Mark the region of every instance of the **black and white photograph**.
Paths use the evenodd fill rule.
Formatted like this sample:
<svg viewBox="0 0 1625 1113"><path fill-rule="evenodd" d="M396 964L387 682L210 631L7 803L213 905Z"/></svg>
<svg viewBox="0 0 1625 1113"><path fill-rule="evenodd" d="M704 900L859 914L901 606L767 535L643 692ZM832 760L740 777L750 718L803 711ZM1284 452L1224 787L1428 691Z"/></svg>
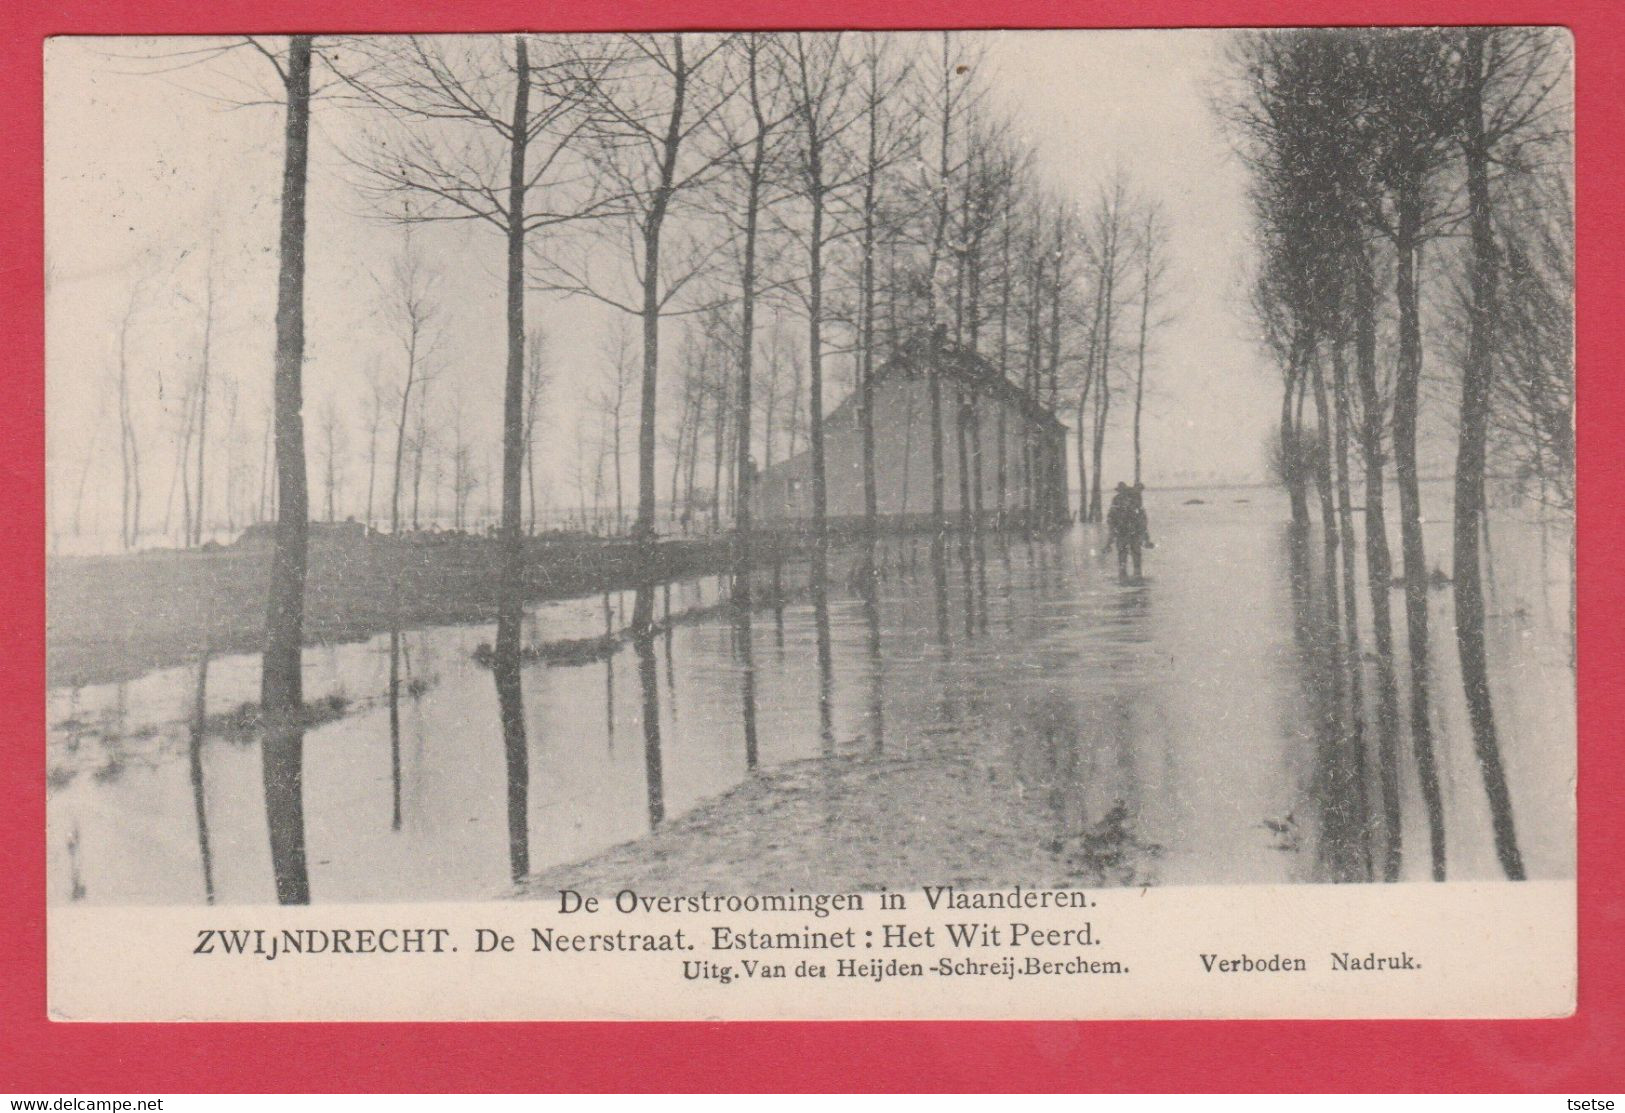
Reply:
<svg viewBox="0 0 1625 1113"><path fill-rule="evenodd" d="M51 908L536 902L558 912L559 893L776 894L782 899L920 891L1046 893L1354 884L1378 889L1573 881L1576 867L1573 40L1554 27L1257 30L794 32L53 39L46 44L47 882Z"/></svg>

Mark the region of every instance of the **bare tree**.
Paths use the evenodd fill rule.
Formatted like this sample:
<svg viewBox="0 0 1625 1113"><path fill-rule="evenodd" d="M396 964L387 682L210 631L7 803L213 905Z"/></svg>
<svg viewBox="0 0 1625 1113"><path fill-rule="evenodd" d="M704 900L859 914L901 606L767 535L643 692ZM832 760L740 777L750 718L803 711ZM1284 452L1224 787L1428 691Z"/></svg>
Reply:
<svg viewBox="0 0 1625 1113"><path fill-rule="evenodd" d="M1442 797L1433 746L1427 569L1424 549L1417 449L1423 350L1421 330L1419 260L1422 244L1430 234L1430 182L1443 161L1454 133L1448 43L1440 33L1428 29L1372 33L1367 73L1377 136L1374 146L1374 179L1385 195L1372 212L1379 227L1390 237L1397 258L1396 291L1399 325L1394 404L1393 444L1399 499L1411 689L1411 729L1423 792L1428 802L1433 876L1443 880L1446 866Z"/></svg>
<svg viewBox="0 0 1625 1113"><path fill-rule="evenodd" d="M1132 227L1127 183L1121 175L1114 175L1099 192L1090 221L1090 249L1096 274L1098 304L1096 328L1098 339L1093 346L1096 363L1093 373L1094 403L1091 451L1093 471L1088 499L1088 520L1101 521L1103 516L1101 485L1104 445L1114 387L1113 365L1115 361L1114 326L1121 307L1118 292L1125 279L1130 262Z"/></svg>
<svg viewBox="0 0 1625 1113"><path fill-rule="evenodd" d="M407 125L374 147L365 160L374 188L386 196L418 198L426 207L402 216L407 220L481 221L502 233L506 246L506 360L503 407L502 560L497 639L498 656L517 653L523 600L524 550L521 502L524 431L526 250L529 234L583 217L596 204L560 184L570 176L569 156L587 120L580 110L594 83L576 54L550 41L517 34L512 40L411 37L373 57L367 71L347 75L351 87L370 104Z"/></svg>
<svg viewBox="0 0 1625 1113"><path fill-rule="evenodd" d="M212 339L215 311L215 288L214 245L211 241L205 265L205 287L203 313L204 318L198 384L198 399L195 515L190 543L195 546L202 543L206 486L206 460L211 372Z"/></svg>
<svg viewBox="0 0 1625 1113"><path fill-rule="evenodd" d="M611 338L604 346L600 386L590 398L591 405L598 413L605 431L606 450L611 460L615 495L614 531L618 533L625 528L623 488L623 436L625 428L625 412L638 371L632 340L625 317L616 321Z"/></svg>
<svg viewBox="0 0 1625 1113"><path fill-rule="evenodd" d="M1012 313L1021 311L1017 300L1022 269L1016 255L1016 227L1020 221L1032 173L1032 153L1003 145L996 156L1003 184L1002 193L997 199L998 325L996 356L1001 379L1013 382L1015 348L1011 338ZM999 407L996 437L996 513L1001 529L1006 523L1008 491L1008 431L1006 427L1005 406ZM1080 478L1084 476L1083 415L1088 396L1080 392L1078 425ZM1092 352L1085 362L1085 385L1093 364ZM1087 487L1086 478L1080 480L1080 498L1086 498Z"/></svg>
<svg viewBox="0 0 1625 1113"><path fill-rule="evenodd" d="M737 366L729 339L731 323L725 310L718 306L705 317L709 344L716 356L714 362L715 372L705 383L705 398L711 408L713 461L710 504L710 532L720 532L723 503L724 476L732 474L727 467L727 456L735 442L729 437L729 423L733 416L733 399L735 380L729 373L731 367Z"/></svg>
<svg viewBox="0 0 1625 1113"><path fill-rule="evenodd" d="M168 525L177 485L182 498L183 523L180 539L183 548L201 544L204 514L210 386L212 377L212 341L215 311L215 244L211 237L204 264L203 322L197 371L186 383L175 418L177 453L171 488L166 499L164 532L168 534ZM179 299L193 305L192 298L181 290ZM195 443L195 459L190 455Z"/></svg>
<svg viewBox="0 0 1625 1113"><path fill-rule="evenodd" d="M782 72L795 117L795 177L808 220L804 240L807 256L805 285L799 291L807 319L809 395L808 426L813 531L820 548L827 542L827 497L823 424L825 291L825 252L836 231L830 208L836 193L853 182L849 154L843 147L843 136L859 118L853 110L847 60L839 32L798 32L783 38Z"/></svg>
<svg viewBox="0 0 1625 1113"><path fill-rule="evenodd" d="M1494 356L1501 265L1493 209L1491 166L1516 164L1520 147L1541 141L1538 132L1550 95L1568 73L1546 30L1471 28L1461 33L1461 123L1459 139L1465 167L1470 235L1468 340L1462 366L1454 510L1453 584L1458 652L1477 758L1489 803L1497 855L1508 878L1522 879L1525 875L1501 753L1489 683L1484 631L1485 611L1480 548L1488 435L1493 398Z"/></svg>
<svg viewBox="0 0 1625 1113"><path fill-rule="evenodd" d="M412 457L412 490L411 529L416 532L420 527L420 515L422 484L426 462L432 467L435 463L433 456L434 438L429 426L429 402L428 382L424 381L421 385L412 415L413 421L410 446Z"/></svg>
<svg viewBox="0 0 1625 1113"><path fill-rule="evenodd" d="M786 345L782 348L783 358L789 363L790 371L788 398L791 407L787 422L787 458L792 459L798 455L798 445L805 430L805 416L803 408L805 367L803 355L792 346Z"/></svg>
<svg viewBox="0 0 1625 1113"><path fill-rule="evenodd" d="M1133 420L1133 481L1137 486L1141 481L1142 463L1141 425L1146 376L1146 366L1152 310L1167 277L1168 265L1168 228L1162 208L1153 201L1146 201L1141 216L1138 239L1141 267L1141 300Z"/></svg>
<svg viewBox="0 0 1625 1113"><path fill-rule="evenodd" d="M395 446L391 478L390 526L392 534L400 533L402 522L401 492L409 425L415 401L421 414L422 398L434 373L430 363L441 342L441 311L438 294L439 274L428 262L413 235L413 226L410 221L403 223L401 247L379 285L386 316L399 348L402 361L396 394ZM421 462L422 443L419 437L417 459ZM416 528L415 499L413 521Z"/></svg>
<svg viewBox="0 0 1625 1113"><path fill-rule="evenodd" d="M547 358L546 335L541 326L533 325L530 330L525 350L526 366L524 437L524 451L526 482L529 498L529 532L534 534L537 526L537 485L535 465L535 445L543 408L542 404L551 383L552 372Z"/></svg>
<svg viewBox="0 0 1625 1113"><path fill-rule="evenodd" d="M330 394L323 402L317 414L319 443L322 457L322 470L325 495L325 517L330 524L336 520L336 504L343 481L343 456L347 448L347 433L344 419L336 399Z"/></svg>
<svg viewBox="0 0 1625 1113"><path fill-rule="evenodd" d="M919 151L912 124L892 98L893 90L908 83L911 77L910 64L893 46L895 40L886 34L867 32L860 35L856 55L862 155L859 172L862 190L858 206L860 275L858 313L860 334L859 413L862 459L866 549L862 572L867 580L875 575L873 550L878 538L878 499L875 470L874 377L877 361L876 299L878 238L898 222L888 211L897 168Z"/></svg>
<svg viewBox="0 0 1625 1113"><path fill-rule="evenodd" d="M367 432L367 475L364 522L368 531L373 530L375 519L374 515L379 433L390 405L389 388L382 373L382 365L375 357L367 362L365 375L367 386L365 417Z"/></svg>
<svg viewBox="0 0 1625 1113"><path fill-rule="evenodd" d="M655 467L659 368L660 323L690 282L707 270L716 246L698 238L675 257L663 254L668 218L687 194L721 173L730 152L702 143L712 133L711 122L728 98L720 59L728 37L669 34L622 35L603 47L592 39L593 56L577 68L594 70L592 80L582 84L592 92L593 164L613 199L604 206L618 218L597 226L611 243L624 252L635 294L591 268L592 245L581 259L570 260L550 251L551 288L591 297L640 318L644 335L638 456L639 503L633 533L643 547L645 564L652 565L655 537ZM652 592L640 592L633 625L643 627L652 623Z"/></svg>
<svg viewBox="0 0 1625 1113"><path fill-rule="evenodd" d="M742 193L743 215L734 229L739 255L739 321L737 403L738 407L735 488L736 503L732 597L740 606L749 606L754 468L752 445L753 383L763 210L773 200L766 195L779 128L784 121L784 111L773 102L765 60L768 39L754 32L740 36L735 52L744 71L744 134L736 135L726 112L717 117L723 128L725 149L733 151L734 176ZM722 205L725 213L734 209L728 196Z"/></svg>
<svg viewBox="0 0 1625 1113"><path fill-rule="evenodd" d="M577 511L576 517L578 528L587 530L586 509L590 505L587 490L588 478L592 470L588 419L589 415L584 411L578 413L574 431L575 444L571 459L571 468L575 482Z"/></svg>
<svg viewBox="0 0 1625 1113"><path fill-rule="evenodd" d="M198 383L196 375L183 377L182 387L178 394L165 390L161 374L158 383L160 400L168 393L173 397L174 405L169 414L172 430L171 436L174 444L174 459L170 485L166 494L161 532L167 537L169 533L177 490L181 494L182 508L182 526L178 539L182 548L190 545L192 526L192 492L190 478L191 447L195 429Z"/></svg>
<svg viewBox="0 0 1625 1113"><path fill-rule="evenodd" d="M120 541L125 550L137 546L141 524L141 467L138 430L132 403L130 336L143 286L139 280L131 288L125 308L120 318L117 335L115 379L120 437L121 479L121 518Z"/></svg>
<svg viewBox="0 0 1625 1113"><path fill-rule="evenodd" d="M262 659L261 705L269 727L262 754L279 902L309 903L302 805L302 745L303 741L302 654L305 576L309 513L302 413L302 367L304 355L305 215L311 88L312 36L291 36L285 60L275 62L287 93L281 207L274 388L277 512L268 603L266 647Z"/></svg>
<svg viewBox="0 0 1625 1113"><path fill-rule="evenodd" d="M763 468L771 466L777 458L774 450L780 423L774 421L787 394L783 381L785 364L789 361L784 350L782 323L776 315L772 326L763 339L765 373L762 402L763 412ZM794 396L799 397L799 386L794 388ZM793 446L789 454L793 455Z"/></svg>
<svg viewBox="0 0 1625 1113"><path fill-rule="evenodd" d="M973 73L981 55L966 45L963 37L944 30L940 38L940 50L934 57L933 73L922 75L921 116L930 122L932 143L930 160L921 158L922 178L918 188L932 199L925 271L921 282L930 334L931 351L928 361L928 389L930 406L934 551L939 551L947 535L944 499L945 465L942 441L941 385L938 364L946 327L942 303L937 290L938 275L948 249L948 237L954 202L954 184L965 163L961 130L979 98Z"/></svg>
<svg viewBox="0 0 1625 1113"><path fill-rule="evenodd" d="M450 406L452 443L451 452L453 515L453 528L460 531L469 526L467 514L469 500L479 484L474 457L475 448L466 436L464 407L462 395L453 394Z"/></svg>

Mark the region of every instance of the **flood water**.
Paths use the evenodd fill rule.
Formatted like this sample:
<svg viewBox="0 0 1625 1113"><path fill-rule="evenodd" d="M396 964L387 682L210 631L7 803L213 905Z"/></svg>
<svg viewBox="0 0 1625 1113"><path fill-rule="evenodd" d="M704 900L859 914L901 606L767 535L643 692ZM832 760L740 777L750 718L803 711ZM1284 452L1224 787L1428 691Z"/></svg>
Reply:
<svg viewBox="0 0 1625 1113"><path fill-rule="evenodd" d="M1369 880L1379 792L1370 735L1327 729L1328 657L1314 620L1325 584L1292 576L1283 497L1270 490L1148 491L1153 537L1142 581L1122 583L1094 525L1036 541L990 535L932 561L924 539L886 542L878 597L867 600L848 585L855 554L833 553L825 602L808 593L805 566L784 566L774 607L771 569L755 579L762 603L746 619L721 604L728 585L718 576L655 588L656 635L623 641L608 659L524 664L512 686L474 657L491 626L414 629L306 651L306 699L334 697L328 718L305 731L301 763L305 865L312 902L484 899L593 881L690 889L855 888L928 884L1212 884ZM48 865L51 900L111 903L271 903L277 894L260 738L231 714L258 694L258 657L231 655L119 684L49 692ZM1569 615L1569 534L1522 507L1492 514L1488 633L1495 705L1520 848L1530 878L1574 876L1575 713ZM1449 880L1501 878L1457 670L1449 588L1431 592L1435 724ZM630 593L541 604L527 611L526 639L551 642L621 631L633 613ZM1429 879L1428 822L1407 737L1399 738L1399 877ZM1428 562L1449 569L1448 489L1429 490ZM1370 670L1369 605L1361 569L1360 620ZM1393 592L1396 646L1405 647L1402 592ZM1401 720L1409 690L1399 661ZM1375 685L1365 676L1366 723Z"/></svg>

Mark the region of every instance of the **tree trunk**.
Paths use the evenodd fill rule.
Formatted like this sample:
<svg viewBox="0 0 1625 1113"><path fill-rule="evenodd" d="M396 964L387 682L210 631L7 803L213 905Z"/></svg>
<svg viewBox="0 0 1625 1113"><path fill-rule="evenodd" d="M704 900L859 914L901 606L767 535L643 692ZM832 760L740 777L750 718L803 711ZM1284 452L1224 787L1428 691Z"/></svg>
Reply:
<svg viewBox="0 0 1625 1113"><path fill-rule="evenodd" d="M1093 431L1092 458L1093 473L1091 477L1090 514L1092 520L1099 521L1103 518L1102 482L1104 441L1109 415L1110 395L1106 373L1108 368L1102 363L1099 370L1100 378L1100 389L1096 395L1095 422Z"/></svg>
<svg viewBox="0 0 1625 1113"><path fill-rule="evenodd" d="M206 282L205 317L200 370L196 465L196 482L195 511L189 543L194 546L202 543L205 489L207 426L211 361L211 348L214 301L213 272L213 254L211 249Z"/></svg>
<svg viewBox="0 0 1625 1113"><path fill-rule="evenodd" d="M535 534L537 519L537 506L534 467L534 452L528 437L525 454L526 472L526 485L528 494L529 526L528 533Z"/></svg>
<svg viewBox="0 0 1625 1113"><path fill-rule="evenodd" d="M941 383L938 368L941 358L944 339L942 326L934 324L928 352L929 367L925 370L928 378L929 419L931 425L932 513L933 547L939 549L944 542L947 528L945 510L945 465L943 440Z"/></svg>
<svg viewBox="0 0 1625 1113"><path fill-rule="evenodd" d="M1388 518L1383 506L1383 429L1386 413L1376 379L1376 287L1367 246L1359 245L1354 254L1355 304L1354 366L1360 388L1360 452L1365 473L1365 575L1371 598L1371 637L1376 649L1376 761L1383 800L1383 881L1398 881L1402 853L1399 808L1399 686L1394 675L1394 627L1389 595L1394 573L1393 555L1388 549Z"/></svg>
<svg viewBox="0 0 1625 1113"><path fill-rule="evenodd" d="M1096 413L1092 451L1093 472L1089 497L1089 518L1093 521L1101 521L1103 516L1102 483L1104 441L1110 405L1110 376L1111 336L1115 310L1116 235L1114 230L1106 257L1101 320L1101 341L1097 355L1096 388Z"/></svg>
<svg viewBox="0 0 1625 1113"><path fill-rule="evenodd" d="M510 140L507 228L507 359L504 403L501 529L502 543L502 567L499 591L496 648L498 660L508 655L517 660L523 608L525 542L522 524L521 496L524 443L524 266L526 203L526 161L529 120L530 73L526 43L522 36L515 36L516 80ZM460 509L462 495L460 491L454 493Z"/></svg>
<svg viewBox="0 0 1625 1113"><path fill-rule="evenodd" d="M1041 291L1043 279L1043 263L1035 232L1028 237L1031 268L1028 286L1027 325L1027 345L1022 386L1023 393L1036 403L1038 396L1039 366L1041 358ZM1023 531L1030 537L1034 522L1037 505L1036 497L1037 447L1031 423L1023 414L1022 431Z"/></svg>
<svg viewBox="0 0 1625 1113"><path fill-rule="evenodd" d="M1077 461L1080 495L1080 508L1079 517L1080 521L1088 521L1088 478L1087 455L1084 439L1086 412L1089 395L1088 380L1080 391L1077 412L1078 434Z"/></svg>
<svg viewBox="0 0 1625 1113"><path fill-rule="evenodd" d="M330 524L334 521L335 512L336 465L333 429L330 424L326 430L324 481L326 513L326 521Z"/></svg>
<svg viewBox="0 0 1625 1113"><path fill-rule="evenodd" d="M684 533L688 532L694 518L695 488L695 478L698 458L704 398L700 395L692 408L691 428L688 440L688 457L685 474L685 498Z"/></svg>
<svg viewBox="0 0 1625 1113"><path fill-rule="evenodd" d="M995 483L996 488L995 517L998 529L1003 530L1006 524L1008 477L1007 452L1007 429L1006 404L1000 400L996 413L996 451L997 457Z"/></svg>
<svg viewBox="0 0 1625 1113"><path fill-rule="evenodd" d="M727 405L724 371L719 376L718 389L714 400L713 423L713 471L711 519L711 533L719 533L722 508L722 480L726 449L726 429Z"/></svg>
<svg viewBox="0 0 1625 1113"><path fill-rule="evenodd" d="M496 685L503 742L506 789L506 812L511 880L518 883L529 874L529 837L528 818L529 784L528 742L524 714L520 662L517 643L510 651L497 653L493 660L493 677Z"/></svg>
<svg viewBox="0 0 1625 1113"><path fill-rule="evenodd" d="M619 405L614 416L615 425L612 436L612 441L614 456L614 471L616 506L614 532L619 533L624 530L624 510L621 426Z"/></svg>
<svg viewBox="0 0 1625 1113"><path fill-rule="evenodd" d="M1483 122L1484 48L1489 29L1468 29L1464 48L1465 90L1465 134L1462 145L1466 163L1471 252L1468 350L1463 368L1454 503L1454 547L1453 570L1456 631L1462 678L1478 762L1489 804L1497 856L1508 879L1522 880L1525 875L1499 745L1489 682L1485 645L1485 608L1480 559L1480 528L1485 500L1486 441L1492 389L1492 331L1499 276L1488 173L1489 149Z"/></svg>
<svg viewBox="0 0 1625 1113"><path fill-rule="evenodd" d="M267 639L262 668L262 703L268 714L296 713L303 703L300 666L308 517L308 502L302 417L302 393L305 202L308 152L311 36L293 36L288 59L286 136L280 239L274 387L278 509L267 618Z"/></svg>
<svg viewBox="0 0 1625 1113"><path fill-rule="evenodd" d="M970 444L972 511L971 520L973 531L980 532L984 506L980 408L979 401L973 392L970 398L968 410L968 429Z"/></svg>
<svg viewBox="0 0 1625 1113"><path fill-rule="evenodd" d="M670 491L669 496L669 515L675 517L677 513L680 478L684 470L685 450L685 442L689 421L688 413L691 404L690 391L685 384L679 417L678 436L672 458Z"/></svg>
<svg viewBox="0 0 1625 1113"><path fill-rule="evenodd" d="M1319 503L1322 529L1325 615L1329 636L1339 635L1340 614L1337 568L1339 537L1333 489L1333 466L1330 456L1333 445L1331 427L1333 419L1325 385L1325 379L1317 345L1311 352L1304 373L1310 377L1317 423L1317 437L1314 478Z"/></svg>
<svg viewBox="0 0 1625 1113"><path fill-rule="evenodd" d="M1148 335L1149 311L1152 295L1152 269L1151 222L1148 216L1146 230L1145 263L1139 333L1137 369L1136 373L1132 436L1133 446L1133 482L1137 485L1141 482L1142 466L1141 429Z"/></svg>
<svg viewBox="0 0 1625 1113"><path fill-rule="evenodd" d="M653 626L634 627L633 644L638 661L642 706L647 805L651 829L658 828L665 816L663 773L659 719L660 709L657 665L654 648ZM652 623L654 598L652 585L639 587L634 606L634 614L649 614Z"/></svg>
<svg viewBox="0 0 1625 1113"><path fill-rule="evenodd" d="M86 450L85 460L76 485L73 506L71 533L77 537L81 531L81 520L84 491L90 470L97 457L96 451L99 432L101 425L101 413L98 411L97 420L92 427Z"/></svg>
<svg viewBox="0 0 1625 1113"><path fill-rule="evenodd" d="M133 315L136 295L132 293L130 306L121 323L118 345L118 361L119 367L118 394L121 458L121 544L127 550L137 545L140 529L141 491L139 449L130 403L128 346L128 332Z"/></svg>
<svg viewBox="0 0 1625 1113"><path fill-rule="evenodd" d="M409 349L407 381L403 389L395 449L391 495L391 531L393 535L399 535L401 528L401 486L407 429L409 421L410 394L414 379L413 354Z"/></svg>
<svg viewBox="0 0 1625 1113"><path fill-rule="evenodd" d="M767 124L762 112L757 71L757 40L752 40L749 49L749 96L757 127L748 179L741 281L740 351L738 401L736 497L732 599L741 608L749 608L751 595L750 584L752 509L754 471L751 458L752 420L752 385L755 335L756 255L761 183L766 161ZM753 711L749 729L750 765L754 766L755 748ZM744 639L749 639L749 611L744 616ZM747 693L753 691L748 680Z"/></svg>
<svg viewBox="0 0 1625 1113"><path fill-rule="evenodd" d="M414 532L420 528L420 500L426 445L426 431L423 418L424 408L423 401L420 397L418 427L414 440L414 450L411 523Z"/></svg>
<svg viewBox="0 0 1625 1113"><path fill-rule="evenodd" d="M365 518L367 530L371 532L374 521L374 501L377 457L377 415L375 410L374 420L369 439L368 466L368 473Z"/></svg>
<svg viewBox="0 0 1625 1113"><path fill-rule="evenodd" d="M967 546L972 517L968 444L969 402L967 390L963 385L957 385L955 391L955 440L959 522L961 547Z"/></svg>
<svg viewBox="0 0 1625 1113"><path fill-rule="evenodd" d="M183 424L179 435L171 486L166 497L163 534L168 535L175 492L177 485L182 494L183 528L180 538L182 548L190 546L192 533L192 491L189 465L192 430L193 400L190 390L183 399Z"/></svg>
<svg viewBox="0 0 1625 1113"><path fill-rule="evenodd" d="M815 182L811 199L808 319L809 373L808 413L814 540L820 552L828 545L827 498L822 398L823 383L822 374L822 266L824 203L821 182Z"/></svg>
<svg viewBox="0 0 1625 1113"><path fill-rule="evenodd" d="M862 350L859 377L859 413L864 509L864 561L861 572L865 590L872 592L875 573L874 553L878 538L878 497L875 470L874 409L875 329L874 267L879 150L880 91L878 65L871 58L870 85L868 92L868 144L863 206L860 285L861 345Z"/></svg>
<svg viewBox="0 0 1625 1113"><path fill-rule="evenodd" d="M213 905L216 898L213 873L213 861L207 817L202 750L205 733L207 701L207 685L210 657L206 649L199 662L194 695L193 710L188 733L188 755L189 779L192 791L194 813L198 835L198 845L204 885L205 903Z"/></svg>
<svg viewBox="0 0 1625 1113"><path fill-rule="evenodd" d="M1423 543L1417 453L1417 434L1422 353L1417 272L1422 213L1421 184L1418 180L1403 188L1397 200L1398 218L1394 240L1398 259L1396 290L1399 313L1399 336L1394 408L1393 435L1401 520L1401 534L1411 689L1411 727L1420 785L1428 815L1433 879L1443 880L1447 871L1442 801L1430 719L1431 692L1427 570Z"/></svg>
<svg viewBox="0 0 1625 1113"><path fill-rule="evenodd" d="M675 61L673 99L662 144L659 180L643 225L644 252L642 282L643 363L640 405L639 458L639 506L634 531L640 553L641 572L646 576L653 574L656 552L655 509L655 469L660 316L662 307L660 288L661 236L674 182L686 99L687 74L682 38L673 35ZM653 592L640 591L635 598L633 628L644 629L652 624Z"/></svg>
<svg viewBox="0 0 1625 1113"><path fill-rule="evenodd" d="M1051 303L1048 374L1049 407L1053 412L1059 408L1059 374L1061 339L1061 312L1064 281L1062 262L1062 254L1064 227L1062 216L1058 213L1056 219L1056 246L1053 273L1051 277Z"/></svg>
<svg viewBox="0 0 1625 1113"><path fill-rule="evenodd" d="M765 469L772 466L775 460L774 449L776 427L774 422L779 396L779 369L776 356L770 343L770 356L767 369L768 378L764 386L766 392L763 422L764 456L760 466Z"/></svg>
<svg viewBox="0 0 1625 1113"><path fill-rule="evenodd" d="M942 111L938 129L939 151L936 188L936 212L925 280L928 325L931 329L927 370L931 432L933 553L940 554L946 535L944 454L942 440L941 386L939 370L946 333L945 327L939 319L936 278L945 244L949 208L950 152L952 117L949 33L945 30L941 36L943 96Z"/></svg>
<svg viewBox="0 0 1625 1113"><path fill-rule="evenodd" d="M1288 490L1292 527L1297 533L1307 534L1309 519L1306 483L1302 473L1301 429L1294 415L1293 402L1298 393L1304 369L1303 342L1295 337L1289 357L1282 397L1279 432L1282 467L1282 479Z"/></svg>
<svg viewBox="0 0 1625 1113"><path fill-rule="evenodd" d="M1370 877L1372 863L1369 834L1369 803L1366 781L1367 760L1364 724L1364 700L1363 669L1358 624L1355 546L1349 461L1349 390L1343 333L1332 344L1333 390L1335 441L1334 451L1344 613L1344 670L1348 678L1349 710L1348 723L1357 779L1354 785L1362 828L1361 850L1366 877Z"/></svg>
<svg viewBox="0 0 1625 1113"><path fill-rule="evenodd" d="M266 645L262 660L261 702L267 730L262 747L263 772L276 888L280 903L309 903L302 805L302 659L303 607L309 510L302 419L302 393L305 208L308 153L312 36L299 34L290 38L286 82L285 159L281 207L274 391L278 505L268 599Z"/></svg>
<svg viewBox="0 0 1625 1113"><path fill-rule="evenodd" d="M798 439L801 426L801 412L800 408L803 384L801 366L794 362L791 389L791 411L789 421L787 459L794 459L797 454Z"/></svg>
<svg viewBox="0 0 1625 1113"><path fill-rule="evenodd" d="M401 634L398 629L391 629L389 644L390 656L387 707L391 749L392 811L392 830L400 831L402 824L401 793L401 749L399 696L401 680L400 671L402 653Z"/></svg>

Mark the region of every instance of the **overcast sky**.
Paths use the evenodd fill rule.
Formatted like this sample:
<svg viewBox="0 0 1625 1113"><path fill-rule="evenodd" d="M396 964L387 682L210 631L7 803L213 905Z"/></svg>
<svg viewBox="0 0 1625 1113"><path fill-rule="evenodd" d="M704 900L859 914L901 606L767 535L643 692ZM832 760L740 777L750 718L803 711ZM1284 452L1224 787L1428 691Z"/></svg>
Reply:
<svg viewBox="0 0 1625 1113"><path fill-rule="evenodd" d="M143 277L128 341L129 358L146 390L138 402L147 431L146 517L162 515L173 450L154 430L197 361L202 314L202 271L212 243L220 301L212 344L216 369L241 383L235 460L258 459L270 373L282 114L276 106L232 107L209 94L241 100L273 88L266 60L246 50L208 69L160 73L148 59L165 45L56 39L47 50L48 448L53 506L63 516L85 478L84 516L118 517L117 436L112 387L120 320ZM1195 31L1001 32L988 36L989 86L1036 147L1045 178L1085 206L1108 175L1120 169L1165 205L1171 222L1173 271L1165 324L1154 341L1145 435L1146 478L1153 484L1191 475L1257 478L1276 377L1251 338L1241 290L1247 251L1245 179L1207 102L1226 32ZM310 178L307 309L307 435L321 400L337 396L359 414L368 361L394 358L379 322L374 273L381 273L401 234L378 221L356 192L341 152L355 137L349 117L317 105ZM495 454L504 350L500 236L485 226L456 225L425 233L431 252L446 266L446 301L455 308L445 347L469 427ZM579 301L563 305L536 295L530 313L549 330L556 377L543 458L559 485L567 484L581 385L600 363L608 311ZM1108 478L1127 467L1127 414L1108 441ZM354 429L348 485L364 484L364 429ZM671 381L678 344L672 326L662 372ZM223 444L211 466L224 473Z"/></svg>

